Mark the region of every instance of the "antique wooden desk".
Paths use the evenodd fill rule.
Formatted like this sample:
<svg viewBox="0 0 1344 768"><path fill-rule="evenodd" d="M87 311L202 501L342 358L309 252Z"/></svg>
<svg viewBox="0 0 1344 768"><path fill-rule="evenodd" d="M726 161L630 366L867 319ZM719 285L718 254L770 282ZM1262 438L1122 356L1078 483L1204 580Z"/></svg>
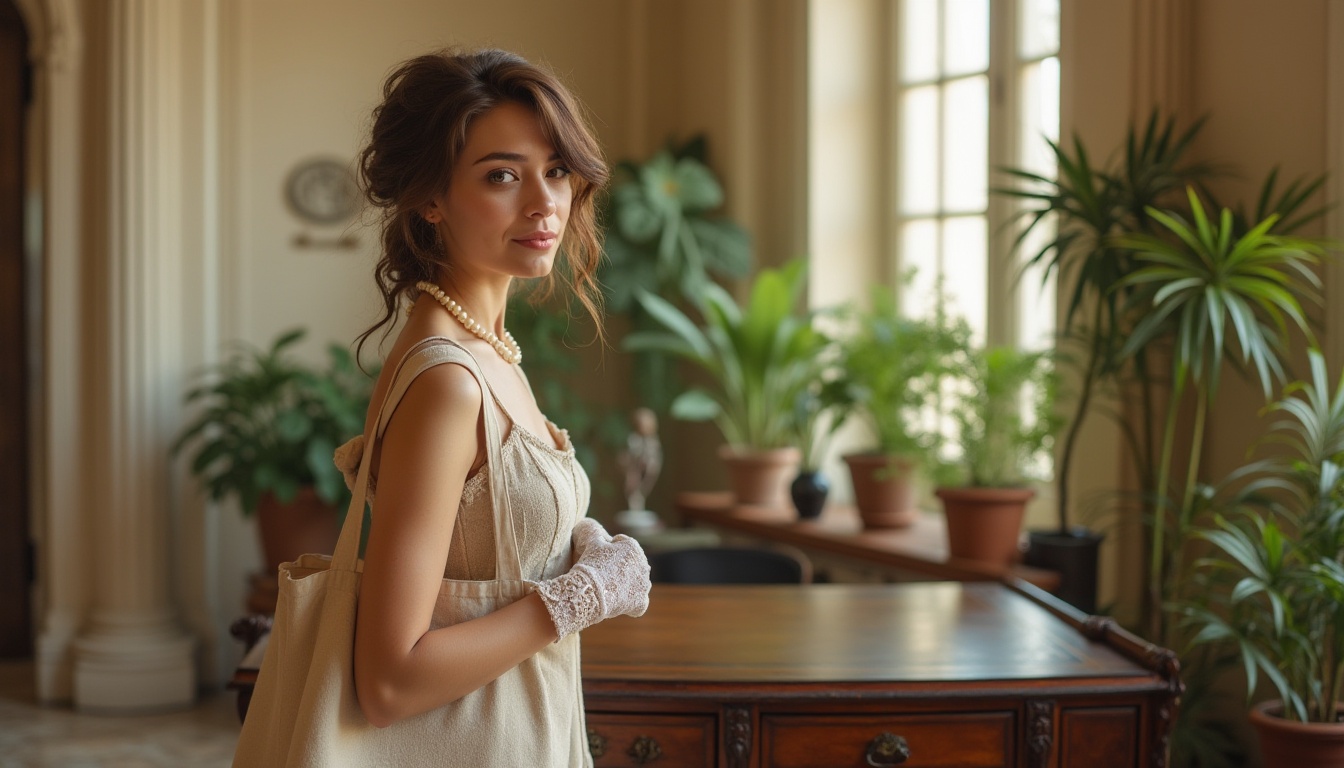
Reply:
<svg viewBox="0 0 1344 768"><path fill-rule="evenodd" d="M1073 768L1164 766L1166 742L1179 688L1175 655L1141 642L1105 620L1086 616L1028 584L946 582L872 585L749 586L654 586L648 613L640 619L617 618L592 627L583 635L583 673L590 743L597 766L638 765L755 767L903 766Z"/></svg>
<svg viewBox="0 0 1344 768"><path fill-rule="evenodd" d="M1021 579L1049 591L1058 587L1059 576L1056 572L1019 565L1008 569L971 561L948 558L944 517L936 514L921 514L912 527L887 530L864 530L855 508L830 504L816 520L801 521L793 511L733 506L731 494L724 492L682 492L675 498L675 509L684 520L757 540L791 545L818 559L829 557L860 564L892 580L916 578L962 581L999 581L1009 578Z"/></svg>

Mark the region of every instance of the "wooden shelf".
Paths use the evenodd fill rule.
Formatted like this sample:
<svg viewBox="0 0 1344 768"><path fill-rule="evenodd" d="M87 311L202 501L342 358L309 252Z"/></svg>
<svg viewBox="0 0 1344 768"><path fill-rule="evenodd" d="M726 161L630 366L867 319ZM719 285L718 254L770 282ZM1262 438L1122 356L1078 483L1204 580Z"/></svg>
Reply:
<svg viewBox="0 0 1344 768"><path fill-rule="evenodd" d="M793 510L734 505L731 494L724 492L682 492L675 499L675 510L687 521L745 535L765 541L790 545L808 552L842 557L892 572L893 576L912 574L935 579L968 582L1021 580L1051 592L1059 586L1059 573L1022 565L1005 568L978 562L948 557L945 518L940 513L920 513L911 527L881 530L865 529L855 509L845 505L829 505L817 520L801 521Z"/></svg>

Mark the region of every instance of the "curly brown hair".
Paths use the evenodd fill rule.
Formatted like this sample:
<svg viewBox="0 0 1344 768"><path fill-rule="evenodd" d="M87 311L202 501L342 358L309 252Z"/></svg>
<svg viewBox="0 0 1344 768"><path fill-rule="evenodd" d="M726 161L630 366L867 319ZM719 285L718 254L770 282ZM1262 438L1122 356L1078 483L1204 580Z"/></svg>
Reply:
<svg viewBox="0 0 1344 768"><path fill-rule="evenodd" d="M358 337L357 355L371 335L384 326L384 339L392 328L400 298L415 299L417 280L436 281L441 269L451 267L438 245L436 230L420 213L448 185L452 170L464 147L470 122L501 103L512 102L527 106L537 114L543 131L571 172L573 195L566 233L555 269L529 297L542 302L555 293L557 278L566 283L594 321L599 339L603 337L600 292L596 275L602 251L595 196L609 179L609 169L576 100L555 76L515 54L493 49L466 52L449 48L405 61L385 80L382 103L374 109L370 139L359 157L359 176L365 196L381 213L382 254L373 273L384 302L384 316Z"/></svg>

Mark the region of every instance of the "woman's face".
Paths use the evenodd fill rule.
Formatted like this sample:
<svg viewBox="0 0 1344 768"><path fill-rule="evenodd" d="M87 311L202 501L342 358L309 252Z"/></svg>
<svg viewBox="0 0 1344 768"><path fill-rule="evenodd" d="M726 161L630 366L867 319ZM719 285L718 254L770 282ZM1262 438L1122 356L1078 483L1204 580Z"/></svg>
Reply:
<svg viewBox="0 0 1344 768"><path fill-rule="evenodd" d="M492 276L531 278L549 274L569 216L573 193L569 172L542 131L540 120L529 107L512 102L498 105L474 120L468 128L465 146L453 170L447 191L434 199L424 217L439 228L455 273L488 279Z"/></svg>

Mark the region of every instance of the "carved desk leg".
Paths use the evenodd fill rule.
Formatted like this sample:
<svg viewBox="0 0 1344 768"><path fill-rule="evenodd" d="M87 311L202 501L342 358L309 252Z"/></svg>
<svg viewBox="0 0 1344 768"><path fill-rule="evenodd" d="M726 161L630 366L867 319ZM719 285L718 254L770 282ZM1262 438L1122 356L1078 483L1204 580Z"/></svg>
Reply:
<svg viewBox="0 0 1344 768"><path fill-rule="evenodd" d="M1027 725L1028 765L1032 768L1049 768L1052 750L1053 740L1055 702L1051 700L1030 700L1027 704Z"/></svg>
<svg viewBox="0 0 1344 768"><path fill-rule="evenodd" d="M728 768L746 768L750 762L753 741L752 728L752 711L750 707L727 707L724 714L725 730L725 751L728 761Z"/></svg>

